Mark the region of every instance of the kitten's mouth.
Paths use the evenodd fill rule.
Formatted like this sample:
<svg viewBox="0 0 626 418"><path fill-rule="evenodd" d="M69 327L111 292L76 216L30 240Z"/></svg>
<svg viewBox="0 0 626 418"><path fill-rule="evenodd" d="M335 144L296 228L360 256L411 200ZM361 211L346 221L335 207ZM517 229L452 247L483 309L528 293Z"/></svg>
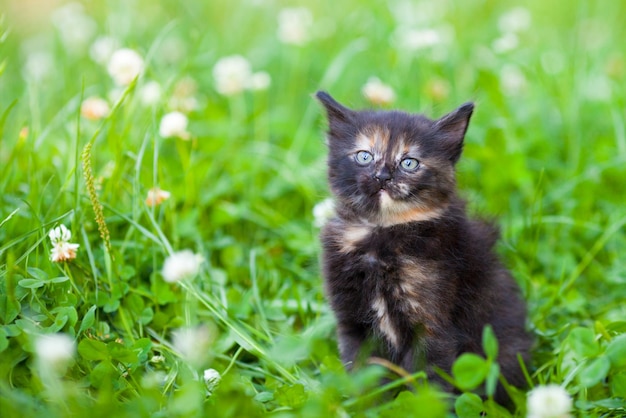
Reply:
<svg viewBox="0 0 626 418"><path fill-rule="evenodd" d="M387 201L389 201L393 200L392 196L389 190L385 188L382 187L378 190L377 195L380 199Z"/></svg>

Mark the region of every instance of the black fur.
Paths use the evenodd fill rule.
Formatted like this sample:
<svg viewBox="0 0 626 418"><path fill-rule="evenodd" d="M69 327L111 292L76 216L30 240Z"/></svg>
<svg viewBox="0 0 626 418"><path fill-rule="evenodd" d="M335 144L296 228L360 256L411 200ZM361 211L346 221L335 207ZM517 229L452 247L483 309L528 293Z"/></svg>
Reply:
<svg viewBox="0 0 626 418"><path fill-rule="evenodd" d="M340 350L343 362L350 368L369 356L383 357L411 372L424 368L435 380L434 365L449 373L454 360L463 352L482 353L481 342L484 325L491 324L499 342L499 365L508 382L516 386L524 386L524 378L517 359L518 352L527 361L532 340L525 330L526 311L517 284L495 255L493 247L498 237L497 228L486 222L467 218L464 202L456 195L454 166L461 155L463 140L473 108L470 102L435 122L423 116L393 111L355 111L345 108L325 92L318 92L317 97L328 111L328 173L330 186L335 196L337 215L325 225L321 234L323 249L323 271L327 296L337 319ZM414 171L404 170L400 165L405 158L419 160L419 168ZM356 161L358 151L368 151L375 161L361 165ZM507 394L499 386L495 400L506 404Z"/></svg>

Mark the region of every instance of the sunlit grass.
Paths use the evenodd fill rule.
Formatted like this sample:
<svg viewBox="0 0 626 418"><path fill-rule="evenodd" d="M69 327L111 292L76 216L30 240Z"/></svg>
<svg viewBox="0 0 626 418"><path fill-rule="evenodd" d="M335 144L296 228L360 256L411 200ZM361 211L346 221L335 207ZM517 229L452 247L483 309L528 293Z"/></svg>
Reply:
<svg viewBox="0 0 626 418"><path fill-rule="evenodd" d="M332 315L324 299L318 263L319 252L313 207L329 196L325 179L324 120L312 94L322 88L352 107L374 107L361 90L374 76L394 91L394 102L378 101L380 106L439 116L469 100L477 103L459 169L459 187L475 214L495 217L503 232L499 250L529 300L529 327L536 336L528 386L561 385L572 399L575 416L621 416L626 406L626 307L626 265L621 254L626 244L623 185L626 174L625 92L624 5L620 2L526 2L522 8L491 1L451 2L304 2L299 10L280 2L234 1L159 3L145 1L69 3L7 0L0 14L0 147L0 416L25 416L254 416L269 413L281 416L481 416L526 416L526 389L512 392L515 405L510 413L473 393L485 393L484 384L461 395L446 395L427 383L422 373L406 376L392 365L378 364L348 375L338 360ZM183 249L204 257L196 276L166 283L161 270L167 257ZM51 262L48 231L63 223L79 246L76 259L61 263ZM42 368L41 334L68 335L76 350L54 367ZM108 66L112 51L125 48L135 51L142 61L140 76L134 81ZM495 380L493 359L473 359L477 374L488 369L487 387ZM198 335L197 352L191 357L176 335ZM163 128L163 116L176 111L189 122ZM89 98L100 98L109 108L86 110L82 105ZM220 383L205 384L203 375L210 368L221 374ZM157 204L147 197L154 187L170 194ZM469 376L449 376L456 387L467 388Z"/></svg>

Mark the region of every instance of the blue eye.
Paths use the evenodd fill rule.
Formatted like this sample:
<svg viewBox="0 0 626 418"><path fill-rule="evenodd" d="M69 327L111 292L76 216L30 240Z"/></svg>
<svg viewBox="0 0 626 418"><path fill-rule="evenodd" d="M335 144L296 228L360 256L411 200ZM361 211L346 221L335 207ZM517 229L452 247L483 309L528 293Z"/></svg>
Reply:
<svg viewBox="0 0 626 418"><path fill-rule="evenodd" d="M408 171L415 171L419 168L420 164L418 160L413 158L406 158L402 160L400 164L402 168Z"/></svg>
<svg viewBox="0 0 626 418"><path fill-rule="evenodd" d="M363 166L368 165L373 161L373 157L372 154L366 151L360 151L355 155L355 159L358 164Z"/></svg>

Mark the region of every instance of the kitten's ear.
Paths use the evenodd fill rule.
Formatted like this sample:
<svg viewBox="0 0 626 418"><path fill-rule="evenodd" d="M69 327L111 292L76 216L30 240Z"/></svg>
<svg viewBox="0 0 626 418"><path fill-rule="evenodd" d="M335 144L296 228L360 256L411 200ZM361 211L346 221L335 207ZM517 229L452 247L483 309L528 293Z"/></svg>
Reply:
<svg viewBox="0 0 626 418"><path fill-rule="evenodd" d="M448 153L450 159L454 164L459 160L463 147L463 141L474 107L473 103L469 102L462 105L452 112L444 116L435 122L436 131L442 136L444 150Z"/></svg>
<svg viewBox="0 0 626 418"><path fill-rule="evenodd" d="M345 107L339 103L327 93L323 91L318 91L315 95L316 97L325 108L326 110L329 122L336 121L346 122L350 122L355 112Z"/></svg>

